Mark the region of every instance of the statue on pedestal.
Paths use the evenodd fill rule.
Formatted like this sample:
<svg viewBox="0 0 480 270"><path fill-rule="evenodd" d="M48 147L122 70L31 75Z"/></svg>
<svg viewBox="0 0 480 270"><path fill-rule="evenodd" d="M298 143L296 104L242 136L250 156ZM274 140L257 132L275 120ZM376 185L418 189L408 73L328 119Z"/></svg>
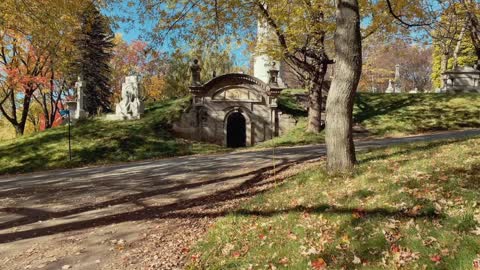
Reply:
<svg viewBox="0 0 480 270"><path fill-rule="evenodd" d="M115 117L110 118L123 119L139 119L144 112L144 105L143 101L140 96L140 94L137 76L129 76L125 78L125 81L122 85L122 91L121 96L122 98L119 104L117 104Z"/></svg>
<svg viewBox="0 0 480 270"><path fill-rule="evenodd" d="M192 80L191 85L194 86L198 86L202 85L201 80L201 70L202 70L197 59L196 58L190 68L192 75Z"/></svg>

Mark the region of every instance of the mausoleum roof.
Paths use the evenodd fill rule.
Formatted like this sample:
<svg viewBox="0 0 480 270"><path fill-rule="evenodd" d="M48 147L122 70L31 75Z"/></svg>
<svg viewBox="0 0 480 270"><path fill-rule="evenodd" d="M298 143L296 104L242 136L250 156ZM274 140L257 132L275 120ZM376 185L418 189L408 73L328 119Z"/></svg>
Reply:
<svg viewBox="0 0 480 270"><path fill-rule="evenodd" d="M213 88L218 85L224 85L226 84L231 85L252 84L260 86L261 89L268 92L269 86L259 79L253 76L247 74L241 73L228 73L214 78L204 84L203 88L208 91L208 90Z"/></svg>
<svg viewBox="0 0 480 270"><path fill-rule="evenodd" d="M480 70L474 68L470 66L466 66L462 67L458 67L452 70L450 70L443 73L447 74L451 74L466 73L480 74Z"/></svg>

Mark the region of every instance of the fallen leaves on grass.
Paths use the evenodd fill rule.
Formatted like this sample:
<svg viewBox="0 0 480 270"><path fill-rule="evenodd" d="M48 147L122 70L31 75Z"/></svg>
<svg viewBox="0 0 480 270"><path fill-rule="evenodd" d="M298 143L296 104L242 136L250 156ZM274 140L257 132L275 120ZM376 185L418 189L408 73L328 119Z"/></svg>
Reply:
<svg viewBox="0 0 480 270"><path fill-rule="evenodd" d="M312 269L316 270L320 270L327 269L327 265L323 258L319 258L311 262L311 265Z"/></svg>

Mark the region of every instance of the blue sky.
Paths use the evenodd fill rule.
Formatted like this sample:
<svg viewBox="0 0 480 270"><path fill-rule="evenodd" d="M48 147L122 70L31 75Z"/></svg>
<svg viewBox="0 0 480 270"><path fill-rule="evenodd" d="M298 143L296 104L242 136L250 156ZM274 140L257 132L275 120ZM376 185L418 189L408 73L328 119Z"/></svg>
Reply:
<svg viewBox="0 0 480 270"><path fill-rule="evenodd" d="M147 25L142 25L135 23L118 23L118 28L114 29L115 32L121 34L125 41L130 42L134 40L143 40L148 42L146 36L148 34L148 30L153 28L156 23L152 21L145 24ZM240 67L249 68L251 55L249 54L245 54L245 46L242 47L233 51L233 55L235 60L235 64ZM128 15L132 16L133 13L127 14L121 9L132 9L125 6L118 8L114 8L113 11L109 10L103 10L103 13L108 16L124 16ZM172 48L167 45L159 47L159 50L169 53L175 51L176 48ZM134 17L133 19L138 19ZM124 6L126 3L123 3Z"/></svg>

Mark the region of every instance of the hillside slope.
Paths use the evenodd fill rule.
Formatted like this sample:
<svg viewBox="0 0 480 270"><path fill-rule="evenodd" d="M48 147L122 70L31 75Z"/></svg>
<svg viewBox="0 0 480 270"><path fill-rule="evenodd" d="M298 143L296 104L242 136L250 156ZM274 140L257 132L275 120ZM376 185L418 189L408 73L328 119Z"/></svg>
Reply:
<svg viewBox="0 0 480 270"><path fill-rule="evenodd" d="M458 94L454 95L438 94L380 94L358 93L355 100L354 111L354 122L363 129L367 131L370 136L376 137L409 135L418 133L445 130L453 130L467 128L480 128L480 94ZM299 120L295 129L275 139L262 143L257 147L265 147L320 143L324 142L324 133L314 134L305 132L307 111L304 102L298 101L304 99L305 90L289 89L282 93L279 99L279 106L281 110L294 116Z"/></svg>
<svg viewBox="0 0 480 270"><path fill-rule="evenodd" d="M217 152L223 149L219 146L192 142L175 138L170 131L170 123L177 118L189 103L189 98L183 99L166 101L153 104L147 107L145 118L138 120L112 122L96 119L80 122L72 127L72 142L73 158L70 163L68 156L68 135L66 126L56 128L17 139L0 142L0 174L11 173L19 173L56 168L75 167L94 164L98 165L121 162L202 153Z"/></svg>
<svg viewBox="0 0 480 270"><path fill-rule="evenodd" d="M480 199L480 138L465 140L424 143L391 147L360 153L358 167L353 175L331 176L326 173L324 160L311 166L282 182L274 177L268 182L258 182L259 190L268 185L266 192L252 192L255 196L234 209L219 214L220 218L211 226L209 231L191 252L191 261L187 269L471 269L474 261L480 262L480 210L478 206Z"/></svg>
<svg viewBox="0 0 480 270"><path fill-rule="evenodd" d="M16 139L0 142L0 174L29 172L39 170L121 162L202 153L226 151L222 146L193 142L175 138L170 131L171 124L189 104L189 98L182 99L159 102L147 107L145 118L136 121L108 122L97 119L89 120L79 123L72 128L72 139L73 158L71 163L68 159L68 149L67 130L65 126ZM389 95L360 93L356 99L354 117L356 122L368 130L371 136L381 136L404 135L439 130L480 127L480 95L471 94L459 95L417 94L405 94ZM293 115L298 119L298 124L293 130L277 138L258 145L259 148L277 146L320 143L324 141L323 133L315 134L305 132L306 126L306 111L294 96L303 93L303 90L287 90L279 97L279 105L283 111Z"/></svg>

